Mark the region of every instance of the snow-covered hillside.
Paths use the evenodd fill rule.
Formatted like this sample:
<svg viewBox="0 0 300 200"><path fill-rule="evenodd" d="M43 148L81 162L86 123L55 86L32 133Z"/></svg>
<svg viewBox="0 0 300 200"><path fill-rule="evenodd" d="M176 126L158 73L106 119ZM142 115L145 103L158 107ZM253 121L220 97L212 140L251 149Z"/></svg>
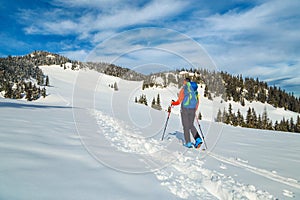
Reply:
<svg viewBox="0 0 300 200"><path fill-rule="evenodd" d="M162 132L167 115L165 110L172 99L177 97L178 87L142 89L142 82L127 81L88 70L73 71L56 66L43 66L42 71L49 76L51 87L47 87L48 97L34 102L0 98L1 121L0 132L0 199L165 199L300 199L300 134L295 134L233 127L213 122L219 108L227 105L218 99L210 101L202 96L200 108L203 118L201 125L208 148L206 151L191 149L187 149L182 146L183 134L178 107L173 108L164 140L161 141ZM272 120L284 116L297 116L297 114L258 103L246 103L245 109L252 106L261 111L267 106L269 116ZM141 94L146 94L149 102L159 93L163 110L158 111L146 106L134 103L134 99ZM119 90L115 91L107 85L117 82ZM232 103L233 109L244 108Z"/></svg>

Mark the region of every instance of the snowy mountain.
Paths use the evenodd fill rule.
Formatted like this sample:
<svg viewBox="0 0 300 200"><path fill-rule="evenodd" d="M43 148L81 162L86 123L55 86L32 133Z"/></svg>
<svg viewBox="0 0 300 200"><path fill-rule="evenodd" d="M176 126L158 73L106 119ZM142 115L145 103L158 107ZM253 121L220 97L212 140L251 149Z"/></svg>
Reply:
<svg viewBox="0 0 300 200"><path fill-rule="evenodd" d="M215 121L219 109L228 108L230 102L233 110L240 109L246 111L248 107L253 107L260 114L267 108L268 115L272 120L292 117L297 118L297 113L274 107L266 103L245 101L245 106L233 101L222 101L221 97L216 97L211 100L204 96L205 87L199 87L201 101L199 109L202 115L200 123L208 149L204 150L187 149L182 146L183 134L180 118L180 111L177 106L172 109L164 140L160 140L167 116L166 110L171 100L177 98L178 85L172 84L167 87L155 87L143 88L143 81L130 81L85 69L73 70L56 65L40 67L45 75L49 76L51 87L46 87L48 96L32 102L21 99L12 99L0 98L1 119L0 134L0 199L169 199L300 199L300 155L300 134L229 126ZM135 98L143 94L151 101L159 94L162 110L160 111L144 105L135 103ZM115 83L119 86L117 91L108 86Z"/></svg>

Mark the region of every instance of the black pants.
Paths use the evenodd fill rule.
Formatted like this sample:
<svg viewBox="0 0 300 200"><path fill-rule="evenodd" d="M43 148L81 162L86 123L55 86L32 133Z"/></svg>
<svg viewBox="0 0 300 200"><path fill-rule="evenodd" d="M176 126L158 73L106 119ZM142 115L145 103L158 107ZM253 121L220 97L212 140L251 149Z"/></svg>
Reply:
<svg viewBox="0 0 300 200"><path fill-rule="evenodd" d="M183 108L182 106L181 111L181 116L184 133L185 143L191 142L190 136L190 132L191 132L195 140L196 139L200 137L197 131L197 130L194 125L195 115L195 113L196 109Z"/></svg>

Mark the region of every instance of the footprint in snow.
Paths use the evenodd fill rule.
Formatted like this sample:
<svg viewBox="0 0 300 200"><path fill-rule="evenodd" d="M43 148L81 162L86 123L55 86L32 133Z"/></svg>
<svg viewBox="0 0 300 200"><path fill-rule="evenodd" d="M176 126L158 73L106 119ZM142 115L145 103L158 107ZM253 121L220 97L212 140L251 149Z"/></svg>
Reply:
<svg viewBox="0 0 300 200"><path fill-rule="evenodd" d="M284 189L282 194L287 197L294 198L295 197L293 192L292 192L288 190Z"/></svg>
<svg viewBox="0 0 300 200"><path fill-rule="evenodd" d="M220 169L226 170L227 168L227 166L223 164L220 164Z"/></svg>

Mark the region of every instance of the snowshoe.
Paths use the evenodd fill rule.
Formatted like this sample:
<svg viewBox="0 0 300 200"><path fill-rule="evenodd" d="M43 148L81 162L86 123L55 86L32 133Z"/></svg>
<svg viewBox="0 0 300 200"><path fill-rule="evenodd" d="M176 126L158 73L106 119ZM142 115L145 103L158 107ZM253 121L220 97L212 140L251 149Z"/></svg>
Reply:
<svg viewBox="0 0 300 200"><path fill-rule="evenodd" d="M194 145L190 142L187 143L183 145L188 148L192 148L193 146Z"/></svg>
<svg viewBox="0 0 300 200"><path fill-rule="evenodd" d="M202 143L203 143L201 138L197 138L195 141L194 147L198 149L200 148Z"/></svg>

